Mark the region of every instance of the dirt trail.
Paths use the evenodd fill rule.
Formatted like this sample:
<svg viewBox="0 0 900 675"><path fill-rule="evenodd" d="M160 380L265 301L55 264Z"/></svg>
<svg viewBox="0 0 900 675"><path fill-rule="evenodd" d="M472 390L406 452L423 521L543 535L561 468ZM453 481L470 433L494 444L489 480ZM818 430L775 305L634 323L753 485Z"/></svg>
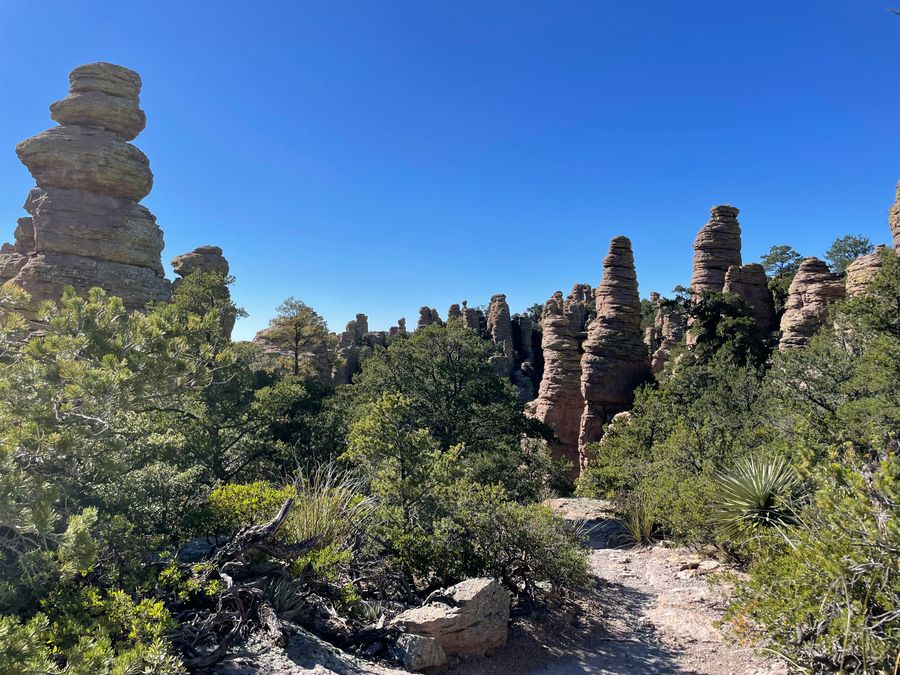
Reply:
<svg viewBox="0 0 900 675"><path fill-rule="evenodd" d="M611 539L622 526L610 517L608 504L599 500L571 499L553 501L552 506L568 519L590 521L592 526L590 564L592 573L598 578L597 589L569 612L517 619L512 625L508 645L489 658L462 663L448 672L457 675L522 675L538 673L569 675L589 673L610 674L784 675L788 672L783 664L761 658L727 641L715 624L725 608L719 587L709 582L724 569L718 563L683 550L659 546L630 550L611 548Z"/></svg>

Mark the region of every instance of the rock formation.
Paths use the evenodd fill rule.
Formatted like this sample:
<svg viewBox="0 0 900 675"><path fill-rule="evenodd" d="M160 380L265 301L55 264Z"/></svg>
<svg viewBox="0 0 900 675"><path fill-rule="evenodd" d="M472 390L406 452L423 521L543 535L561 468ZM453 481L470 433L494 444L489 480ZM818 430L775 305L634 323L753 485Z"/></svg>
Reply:
<svg viewBox="0 0 900 675"><path fill-rule="evenodd" d="M510 377L519 392L519 399L525 403L535 398L535 392L540 382L540 374L537 368L537 361L534 347L535 333L531 317L524 315L518 314L512 317L512 338L514 349L514 367Z"/></svg>
<svg viewBox="0 0 900 675"><path fill-rule="evenodd" d="M397 326L393 326L389 329L388 334L389 337L394 337L403 335L407 335L406 322L405 318L399 318Z"/></svg>
<svg viewBox="0 0 900 675"><path fill-rule="evenodd" d="M641 331L641 307L630 239L620 236L612 240L609 252L603 263L604 269L603 279L595 292L596 316L588 328L587 337L583 345L584 353L581 360L581 389L585 404L580 424L579 451L582 467L587 463L587 445L601 439L604 426L614 415L631 407L634 390L651 377L648 353Z"/></svg>
<svg viewBox="0 0 900 675"><path fill-rule="evenodd" d="M476 308L469 308L467 302L463 300L461 310L463 323L466 327L476 331L482 335L486 330L486 317L482 311Z"/></svg>
<svg viewBox="0 0 900 675"><path fill-rule="evenodd" d="M462 319L462 313L459 304L451 304L448 310L447 316L448 322L453 319Z"/></svg>
<svg viewBox="0 0 900 675"><path fill-rule="evenodd" d="M898 182L896 200L889 212L889 225L891 230L894 248L896 252L900 253L900 182Z"/></svg>
<svg viewBox="0 0 900 675"><path fill-rule="evenodd" d="M847 267L845 280L846 284L846 294L851 297L863 294L883 264L882 257L887 249L884 245L879 245L873 253L861 256L855 260Z"/></svg>
<svg viewBox="0 0 900 675"><path fill-rule="evenodd" d="M368 320L366 314L356 314L356 319L347 323L345 331L341 334L335 347L335 364L332 370L332 383L336 386L350 383L352 376L360 370L361 364L361 359L371 351L367 343L368 329Z"/></svg>
<svg viewBox="0 0 900 675"><path fill-rule="evenodd" d="M529 414L550 426L554 431L557 438L550 446L553 456L571 461L574 467L579 467L578 440L581 416L584 408L584 400L581 389L581 373L582 343L585 337L585 324L588 316L589 284L576 284L565 301L561 292L557 292L544 304L541 320L544 367L537 398L528 405Z"/></svg>
<svg viewBox="0 0 900 675"><path fill-rule="evenodd" d="M513 346L511 314L504 294L498 294L491 297L486 317L487 332L501 352L491 357L491 362L499 375L509 378L512 373L514 362L514 350Z"/></svg>
<svg viewBox="0 0 900 675"><path fill-rule="evenodd" d="M804 346L825 321L829 304L845 296L844 282L839 275L831 273L826 263L814 257L809 257L802 261L789 289L784 313L781 320L782 335L779 344L779 351Z"/></svg>
<svg viewBox="0 0 900 675"><path fill-rule="evenodd" d="M727 271L733 265L741 266L741 230L737 218L739 209L726 205L719 205L710 209L711 218L699 231L694 242L693 274L690 287L697 292L703 291L722 292Z"/></svg>
<svg viewBox="0 0 900 675"><path fill-rule="evenodd" d="M227 259L223 256L221 247L210 245L204 245L184 254L175 257L172 261L173 271L180 277L184 278L197 271L222 275L225 295L230 299L230 292L224 282L229 272L229 265ZM223 332L230 337L236 320L234 312L230 312L222 318ZM173 290L177 289L182 279L176 279L172 285Z"/></svg>
<svg viewBox="0 0 900 675"><path fill-rule="evenodd" d="M671 352L683 339L687 329L687 318L685 314L679 311L675 304L656 293L651 293L650 300L654 307L654 323L645 332L645 339L650 355L651 370L654 375L661 373L669 359Z"/></svg>
<svg viewBox="0 0 900 675"><path fill-rule="evenodd" d="M439 314L436 309L422 306L419 311L420 315L417 324L417 328L423 328L432 324L443 325L442 321Z"/></svg>
<svg viewBox="0 0 900 675"><path fill-rule="evenodd" d="M750 306L760 335L767 337L776 329L776 313L773 296L768 286L768 279L762 266L756 262L744 266L732 265L727 271L723 288L723 292L736 294Z"/></svg>
<svg viewBox="0 0 900 675"><path fill-rule="evenodd" d="M481 656L505 644L507 639L510 607L510 599L508 593L497 581L489 578L476 578L463 581L447 589L441 595L447 598L449 602L437 600L420 607L404 611L394 619L394 624L403 628L407 633L435 639L447 655Z"/></svg>
<svg viewBox="0 0 900 675"><path fill-rule="evenodd" d="M170 285L164 276L160 257L164 238L151 212L137 203L148 194L153 184L148 158L129 142L144 128L144 114L139 107L140 76L129 69L102 62L77 67L70 75L70 95L51 105L51 118L61 124L19 143L15 151L37 182L24 207L31 217L20 219L15 232L16 243L0 248L0 283L10 281L32 295L29 309L33 311L44 299L58 299L67 284L82 294L95 285L122 299L128 309L140 308L149 302L169 299Z"/></svg>

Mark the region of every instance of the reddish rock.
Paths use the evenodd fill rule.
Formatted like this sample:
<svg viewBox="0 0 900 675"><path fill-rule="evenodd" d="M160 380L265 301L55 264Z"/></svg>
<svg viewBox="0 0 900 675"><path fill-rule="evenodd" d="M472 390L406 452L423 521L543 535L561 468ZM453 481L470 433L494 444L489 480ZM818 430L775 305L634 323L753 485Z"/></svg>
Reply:
<svg viewBox="0 0 900 675"><path fill-rule="evenodd" d="M845 288L844 281L839 275L831 273L826 263L814 257L810 257L803 260L790 286L781 325L782 334L779 343L779 350L803 347L825 322L829 305L845 296Z"/></svg>
<svg viewBox="0 0 900 675"><path fill-rule="evenodd" d="M732 293L740 297L750 308L761 335L768 336L776 329L776 314L773 297L768 285L768 279L762 266L756 262L742 266L734 265L729 268L726 274L723 292Z"/></svg>
<svg viewBox="0 0 900 675"><path fill-rule="evenodd" d="M694 242L693 276L691 282L691 288L698 292L703 291L722 292L727 271L733 265L741 266L741 230L737 218L739 211L736 207L720 205L710 209L711 218L699 231Z"/></svg>

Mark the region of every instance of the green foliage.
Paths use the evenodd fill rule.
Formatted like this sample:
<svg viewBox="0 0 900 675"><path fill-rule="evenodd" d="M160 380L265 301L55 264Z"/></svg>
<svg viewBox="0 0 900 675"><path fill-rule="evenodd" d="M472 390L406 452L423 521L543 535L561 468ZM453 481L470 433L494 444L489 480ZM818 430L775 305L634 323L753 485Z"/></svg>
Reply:
<svg viewBox="0 0 900 675"><path fill-rule="evenodd" d="M295 376L301 375L314 376L321 374L319 366L307 357L310 353L328 354L332 341L325 320L309 306L290 296L277 308L277 316L270 321L270 325L266 332L266 339L284 352L285 356L280 365Z"/></svg>
<svg viewBox="0 0 900 675"><path fill-rule="evenodd" d="M787 299L790 284L799 268L802 257L796 250L787 245L774 245L760 260L769 279L768 285L772 293L777 315L782 313Z"/></svg>
<svg viewBox="0 0 900 675"><path fill-rule="evenodd" d="M228 533L248 525L262 524L271 520L285 501L289 498L296 498L296 491L293 486L277 487L268 482L258 481L250 484L227 484L216 487L209 496L209 506L216 532Z"/></svg>
<svg viewBox="0 0 900 675"><path fill-rule="evenodd" d="M831 267L833 271L839 274L844 274L849 264L862 255L866 255L874 251L874 246L869 239L861 235L846 235L835 240L825 254L825 258Z"/></svg>
<svg viewBox="0 0 900 675"><path fill-rule="evenodd" d="M760 460L754 457L747 457L728 471L720 474L716 477L717 493L715 498L717 509L714 518L719 528L719 535L725 541L740 541L756 534L762 529L771 528L781 530L798 522L791 502L799 482L793 468L782 458Z"/></svg>

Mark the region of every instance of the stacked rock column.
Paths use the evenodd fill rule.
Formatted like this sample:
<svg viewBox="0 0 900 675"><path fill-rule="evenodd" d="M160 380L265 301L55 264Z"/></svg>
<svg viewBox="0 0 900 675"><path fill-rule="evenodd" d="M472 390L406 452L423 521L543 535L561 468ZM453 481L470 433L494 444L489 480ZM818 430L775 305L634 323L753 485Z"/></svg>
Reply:
<svg viewBox="0 0 900 675"><path fill-rule="evenodd" d="M0 282L10 282L29 292L32 300L29 309L34 310L43 299L58 299L67 285L83 296L90 287L101 286L110 294L121 297L127 309L140 308L149 302L167 300L171 289L164 276L160 257L164 239L152 213L137 203L151 191L152 175L147 157L127 141L135 138L145 125L145 115L139 107L140 77L132 70L106 63L94 63L77 68L70 73L70 95L51 105L51 117L60 124L18 144L15 151L37 182L24 205L31 217L21 219L16 230L16 244L0 249Z"/></svg>

